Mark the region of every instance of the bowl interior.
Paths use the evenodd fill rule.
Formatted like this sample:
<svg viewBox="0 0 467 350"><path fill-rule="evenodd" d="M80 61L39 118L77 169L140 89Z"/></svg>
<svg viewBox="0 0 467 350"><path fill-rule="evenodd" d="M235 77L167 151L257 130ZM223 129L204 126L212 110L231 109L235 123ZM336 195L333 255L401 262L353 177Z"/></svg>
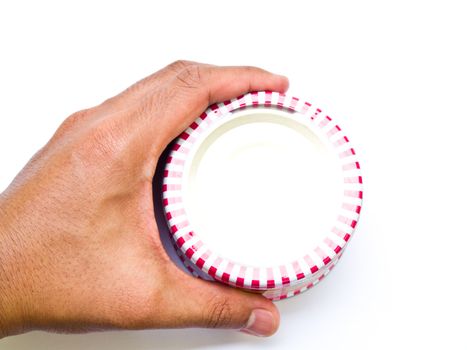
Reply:
<svg viewBox="0 0 467 350"><path fill-rule="evenodd" d="M241 110L230 114L212 128L203 132L197 140L185 164L182 189L186 212L193 230L212 251L241 265L263 267L284 264L303 256L317 245L333 226L343 199L343 175L339 159L324 135L299 113L282 109L260 107Z"/></svg>

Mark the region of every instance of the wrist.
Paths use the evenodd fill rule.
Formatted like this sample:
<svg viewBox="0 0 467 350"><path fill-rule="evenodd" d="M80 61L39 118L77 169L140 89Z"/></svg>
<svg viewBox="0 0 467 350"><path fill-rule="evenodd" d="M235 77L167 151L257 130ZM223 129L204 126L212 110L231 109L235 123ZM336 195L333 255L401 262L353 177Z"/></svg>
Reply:
<svg viewBox="0 0 467 350"><path fill-rule="evenodd" d="M23 316L22 310L24 307L22 300L19 278L20 263L15 258L18 253L18 242L15 238L15 233L9 228L9 219L6 211L4 207L3 195L0 192L0 339L7 336L21 333L24 329Z"/></svg>

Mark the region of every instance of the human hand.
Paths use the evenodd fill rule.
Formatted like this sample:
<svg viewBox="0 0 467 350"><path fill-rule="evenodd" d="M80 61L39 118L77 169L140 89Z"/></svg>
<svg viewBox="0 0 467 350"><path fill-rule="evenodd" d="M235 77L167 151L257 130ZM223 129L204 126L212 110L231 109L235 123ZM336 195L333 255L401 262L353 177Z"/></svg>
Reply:
<svg viewBox="0 0 467 350"><path fill-rule="evenodd" d="M286 91L288 84L287 79L256 68L246 67L221 67L183 61L178 61L137 83L125 91L95 107L77 112L66 119L46 145L35 155L4 192L0 194L0 337L36 329L64 332L81 332L105 329L129 329L195 327L217 327L242 329L248 333L267 336L275 333L279 324L279 315L275 306L264 297L188 276L174 265L163 249L154 216L152 182L158 158L169 142L185 129L209 104L229 99L248 91L261 90Z"/></svg>

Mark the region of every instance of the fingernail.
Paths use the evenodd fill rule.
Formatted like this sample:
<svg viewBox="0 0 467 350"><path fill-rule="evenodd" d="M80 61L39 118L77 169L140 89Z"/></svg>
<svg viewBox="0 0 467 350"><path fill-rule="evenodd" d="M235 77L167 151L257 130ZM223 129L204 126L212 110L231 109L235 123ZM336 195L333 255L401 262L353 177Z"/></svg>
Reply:
<svg viewBox="0 0 467 350"><path fill-rule="evenodd" d="M255 309L251 314L245 327L241 331L245 333L263 337L272 335L276 331L275 319L272 313L266 310L262 309Z"/></svg>

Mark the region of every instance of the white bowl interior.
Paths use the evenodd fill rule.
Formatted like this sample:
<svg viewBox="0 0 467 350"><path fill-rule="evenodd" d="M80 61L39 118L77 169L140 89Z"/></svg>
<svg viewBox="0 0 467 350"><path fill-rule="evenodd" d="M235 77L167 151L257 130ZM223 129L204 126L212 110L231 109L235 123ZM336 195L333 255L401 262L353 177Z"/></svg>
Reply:
<svg viewBox="0 0 467 350"><path fill-rule="evenodd" d="M324 137L319 135L319 130L310 126L300 114L274 108L252 108L234 112L199 140L187 161L184 176L183 195L187 215L194 231L212 251L239 264L259 267L274 266L288 263L303 256L314 248L333 226L343 198L343 177L339 159Z"/></svg>

